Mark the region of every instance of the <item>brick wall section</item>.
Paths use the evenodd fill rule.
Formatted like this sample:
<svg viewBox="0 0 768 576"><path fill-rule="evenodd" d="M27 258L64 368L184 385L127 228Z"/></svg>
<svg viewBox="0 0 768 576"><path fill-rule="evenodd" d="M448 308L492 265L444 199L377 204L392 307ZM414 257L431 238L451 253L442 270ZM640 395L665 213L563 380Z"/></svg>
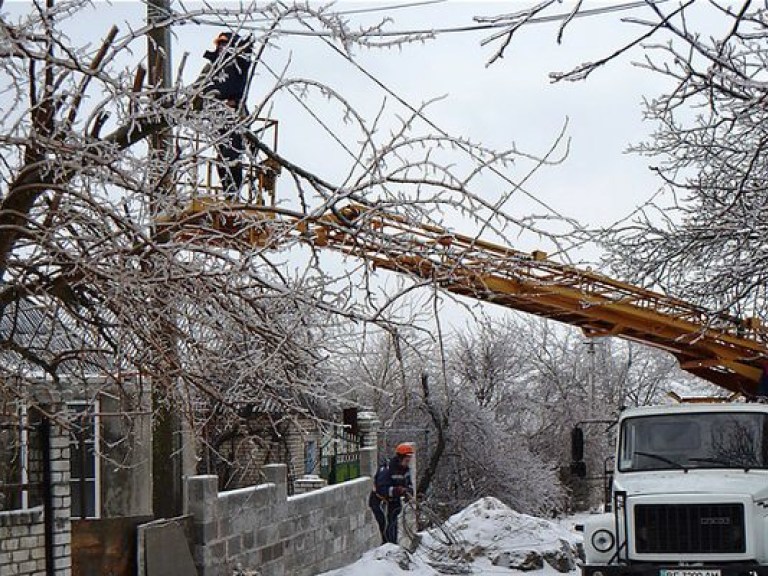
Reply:
<svg viewBox="0 0 768 576"><path fill-rule="evenodd" d="M279 441L269 441L267 445L263 439L247 438L238 440L231 458L235 463L233 475L228 484L226 489L234 489L256 485L262 482L262 466L267 464L284 463L289 465L288 474L298 478L306 474L319 474L319 461L315 470L305 470L305 445L308 440L315 440L318 446L318 461L321 438L316 423L308 419L300 419L286 427L284 439ZM269 422L263 433L263 437L269 437L273 424ZM220 448L227 456L228 445Z"/></svg>
<svg viewBox="0 0 768 576"><path fill-rule="evenodd" d="M310 576L354 562L361 554L379 543L378 531L367 504L372 479L365 477L288 498L286 494L287 471L285 465L268 465L263 470L269 483L238 490L218 493L216 476L196 476L187 479L187 506L194 519L194 555L200 576L230 576L236 568L256 570L262 576ZM368 461L375 462L375 455L365 454Z"/></svg>
<svg viewBox="0 0 768 576"><path fill-rule="evenodd" d="M38 574L43 574L45 569L45 560L43 511L42 507L36 507L31 509L0 512L0 576L14 576Z"/></svg>
<svg viewBox="0 0 768 576"><path fill-rule="evenodd" d="M71 507L70 484L70 446L68 433L54 424L52 428L51 441L51 467L54 522L53 528L54 560L54 571L56 576L71 576Z"/></svg>
<svg viewBox="0 0 768 576"><path fill-rule="evenodd" d="M0 512L0 576L43 576L46 568L43 505L38 505L31 509ZM53 542L54 572L56 576L71 576L71 549L69 441L67 432L57 424L52 424L50 444L51 450L51 466L53 506ZM30 461L40 463L42 458L38 441L30 441ZM30 469L30 482L40 481L35 476L41 473L41 466L32 465ZM31 496L37 505L40 498Z"/></svg>

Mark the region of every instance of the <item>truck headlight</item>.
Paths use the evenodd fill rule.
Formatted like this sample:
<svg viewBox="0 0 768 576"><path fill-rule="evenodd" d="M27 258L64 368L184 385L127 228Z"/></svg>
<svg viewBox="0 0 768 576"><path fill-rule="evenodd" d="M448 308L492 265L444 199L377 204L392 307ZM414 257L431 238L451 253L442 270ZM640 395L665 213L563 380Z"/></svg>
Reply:
<svg viewBox="0 0 768 576"><path fill-rule="evenodd" d="M603 553L610 551L613 547L615 542L614 535L608 530L604 529L600 529L593 534L591 540L593 546L598 552Z"/></svg>

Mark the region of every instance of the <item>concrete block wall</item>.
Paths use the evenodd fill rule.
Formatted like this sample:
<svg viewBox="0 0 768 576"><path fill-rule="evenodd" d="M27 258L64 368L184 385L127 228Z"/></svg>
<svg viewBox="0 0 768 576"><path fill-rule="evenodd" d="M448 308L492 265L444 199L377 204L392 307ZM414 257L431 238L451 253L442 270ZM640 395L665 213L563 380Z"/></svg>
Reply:
<svg viewBox="0 0 768 576"><path fill-rule="evenodd" d="M42 506L29 509L0 512L0 576L13 576L43 574L45 569L44 527Z"/></svg>
<svg viewBox="0 0 768 576"><path fill-rule="evenodd" d="M316 475L305 475L294 481L294 493L298 495L314 491L325 487L328 485L326 480Z"/></svg>
<svg viewBox="0 0 768 576"><path fill-rule="evenodd" d="M366 503L373 484L369 476L287 498L287 469L283 464L264 466L268 483L233 491L217 493L217 476L196 476L187 479L187 512L193 515L194 529L194 557L200 576L230 576L238 568L257 571L262 576L310 576L351 563L366 551L379 544L378 530Z"/></svg>
<svg viewBox="0 0 768 576"><path fill-rule="evenodd" d="M40 576L46 573L46 554L44 520L44 510L37 494L29 494L31 498L37 506L24 510L0 511L0 576ZM69 438L65 429L54 423L51 426L50 446L53 517L53 534L52 551L54 572L55 576L71 576L70 466ZM42 454L39 440L32 433L29 447L30 455L30 483L40 482L42 470Z"/></svg>

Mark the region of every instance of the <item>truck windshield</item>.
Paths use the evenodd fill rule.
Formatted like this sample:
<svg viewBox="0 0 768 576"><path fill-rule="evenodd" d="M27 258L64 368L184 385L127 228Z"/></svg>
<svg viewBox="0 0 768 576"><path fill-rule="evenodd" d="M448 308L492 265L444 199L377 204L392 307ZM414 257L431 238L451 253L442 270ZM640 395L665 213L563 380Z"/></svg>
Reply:
<svg viewBox="0 0 768 576"><path fill-rule="evenodd" d="M619 456L619 470L623 472L650 470L705 468L734 468L739 469L768 468L768 416L760 413L703 412L686 414L660 415L627 418L622 422Z"/></svg>

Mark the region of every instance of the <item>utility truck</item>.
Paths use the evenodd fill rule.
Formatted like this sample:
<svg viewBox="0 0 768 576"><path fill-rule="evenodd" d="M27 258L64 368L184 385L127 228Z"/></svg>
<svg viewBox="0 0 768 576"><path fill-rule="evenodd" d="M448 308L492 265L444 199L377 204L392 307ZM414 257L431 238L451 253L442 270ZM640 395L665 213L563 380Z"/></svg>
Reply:
<svg viewBox="0 0 768 576"><path fill-rule="evenodd" d="M281 249L298 243L362 259L376 269L389 270L431 283L451 293L556 320L579 328L588 338L619 337L671 353L679 360L682 369L734 393L756 396L761 389L768 352L768 326L757 318L743 318L707 310L696 304L558 262L539 250L528 253L410 218L375 203L343 203L326 212L306 205L306 212L293 211L276 202L276 178L280 165L305 180L309 177L277 154L277 121L258 118L243 135L257 154L251 158L244 199L222 198L221 188L211 185L217 164L210 146L194 134L178 137L202 165L189 171L181 183L190 201L158 219L160 225L175 241L231 248ZM614 483L610 488L611 513L596 517L587 524L585 576L613 576L626 572L647 573L652 576L768 576L768 432L768 406L757 404L727 405L715 404L627 410L621 417ZM274 130L272 149L265 144L265 130ZM302 196L287 204L304 204ZM583 459L573 470L583 472Z"/></svg>
<svg viewBox="0 0 768 576"><path fill-rule="evenodd" d="M616 456L606 513L591 516L584 524L585 562L582 567L582 576L768 576L768 404L753 403L671 405L627 409L622 412L617 424ZM583 434L574 434L574 454L583 456Z"/></svg>

